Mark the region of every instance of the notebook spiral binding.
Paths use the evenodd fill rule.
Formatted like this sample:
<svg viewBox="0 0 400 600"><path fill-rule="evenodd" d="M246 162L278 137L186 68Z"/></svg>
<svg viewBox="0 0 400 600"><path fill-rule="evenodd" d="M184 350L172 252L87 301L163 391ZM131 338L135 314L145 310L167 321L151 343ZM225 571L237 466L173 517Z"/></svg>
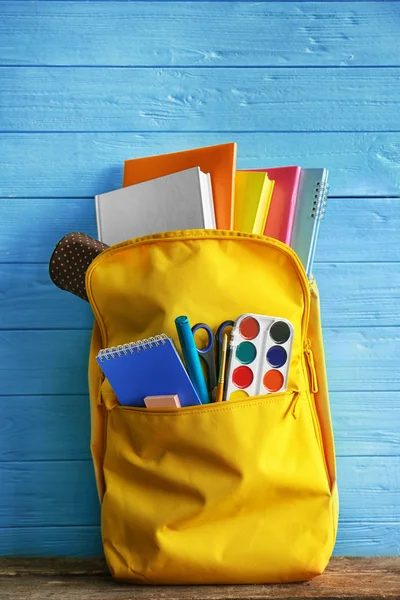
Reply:
<svg viewBox="0 0 400 600"><path fill-rule="evenodd" d="M168 338L167 334L161 334L156 336L137 341L100 350L97 357L102 363L105 360L115 359L124 355L133 354L137 352L146 351L156 346L165 345Z"/></svg>
<svg viewBox="0 0 400 600"><path fill-rule="evenodd" d="M315 190L313 206L311 217L318 219L323 219L325 215L326 208L327 198L329 191L329 184L325 183L317 182Z"/></svg>

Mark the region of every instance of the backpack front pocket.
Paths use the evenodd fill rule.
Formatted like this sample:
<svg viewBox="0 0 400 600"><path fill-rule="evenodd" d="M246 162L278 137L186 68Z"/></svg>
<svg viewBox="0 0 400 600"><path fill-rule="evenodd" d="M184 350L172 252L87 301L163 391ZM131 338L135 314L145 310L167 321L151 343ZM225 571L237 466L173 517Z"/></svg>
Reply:
<svg viewBox="0 0 400 600"><path fill-rule="evenodd" d="M259 583L304 580L322 572L330 556L334 542L329 485L322 452L316 435L309 395L307 391L275 394L184 409L154 410L116 406L108 412L104 471L106 488L102 506L102 533L106 557L114 577L145 583Z"/></svg>

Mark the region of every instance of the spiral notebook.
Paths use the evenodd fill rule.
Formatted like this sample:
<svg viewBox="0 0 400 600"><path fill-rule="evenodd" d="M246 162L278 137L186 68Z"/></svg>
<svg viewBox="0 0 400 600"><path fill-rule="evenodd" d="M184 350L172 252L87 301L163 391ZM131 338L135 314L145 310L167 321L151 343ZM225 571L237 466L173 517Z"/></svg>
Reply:
<svg viewBox="0 0 400 600"><path fill-rule="evenodd" d="M328 169L316 168L314 169L301 169L300 180L291 241L290 245L298 255L306 271L308 277L311 275L316 249L319 230L321 220L325 212L326 200L329 188L328 183Z"/></svg>
<svg viewBox="0 0 400 600"><path fill-rule="evenodd" d="M99 365L110 384L121 405L130 406L145 407L144 398L148 396L171 395L177 394L182 407L201 404L200 400L188 375L172 340L165 335L165 333L154 337L111 348L101 349L96 358Z"/></svg>

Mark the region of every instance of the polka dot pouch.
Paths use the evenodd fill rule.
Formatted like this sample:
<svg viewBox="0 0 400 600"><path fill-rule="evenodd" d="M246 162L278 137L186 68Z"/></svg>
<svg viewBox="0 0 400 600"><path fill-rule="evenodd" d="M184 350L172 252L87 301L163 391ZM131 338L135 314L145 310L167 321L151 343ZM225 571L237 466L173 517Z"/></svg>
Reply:
<svg viewBox="0 0 400 600"><path fill-rule="evenodd" d="M70 292L87 301L88 297L86 292L85 283L86 272L89 266L96 256L105 250L109 246L83 233L77 232L73 232L63 237L56 246L50 259L49 268L49 275L55 285L60 288Z"/></svg>

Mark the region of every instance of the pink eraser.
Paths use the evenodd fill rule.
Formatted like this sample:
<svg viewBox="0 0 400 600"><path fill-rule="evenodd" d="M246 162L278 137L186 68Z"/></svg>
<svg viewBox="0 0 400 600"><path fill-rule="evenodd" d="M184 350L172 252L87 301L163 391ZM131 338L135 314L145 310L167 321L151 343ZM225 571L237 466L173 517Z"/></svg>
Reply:
<svg viewBox="0 0 400 600"><path fill-rule="evenodd" d="M161 396L148 396L144 398L144 402L147 408L170 408L181 407L178 395L163 395L165 396L159 395Z"/></svg>

